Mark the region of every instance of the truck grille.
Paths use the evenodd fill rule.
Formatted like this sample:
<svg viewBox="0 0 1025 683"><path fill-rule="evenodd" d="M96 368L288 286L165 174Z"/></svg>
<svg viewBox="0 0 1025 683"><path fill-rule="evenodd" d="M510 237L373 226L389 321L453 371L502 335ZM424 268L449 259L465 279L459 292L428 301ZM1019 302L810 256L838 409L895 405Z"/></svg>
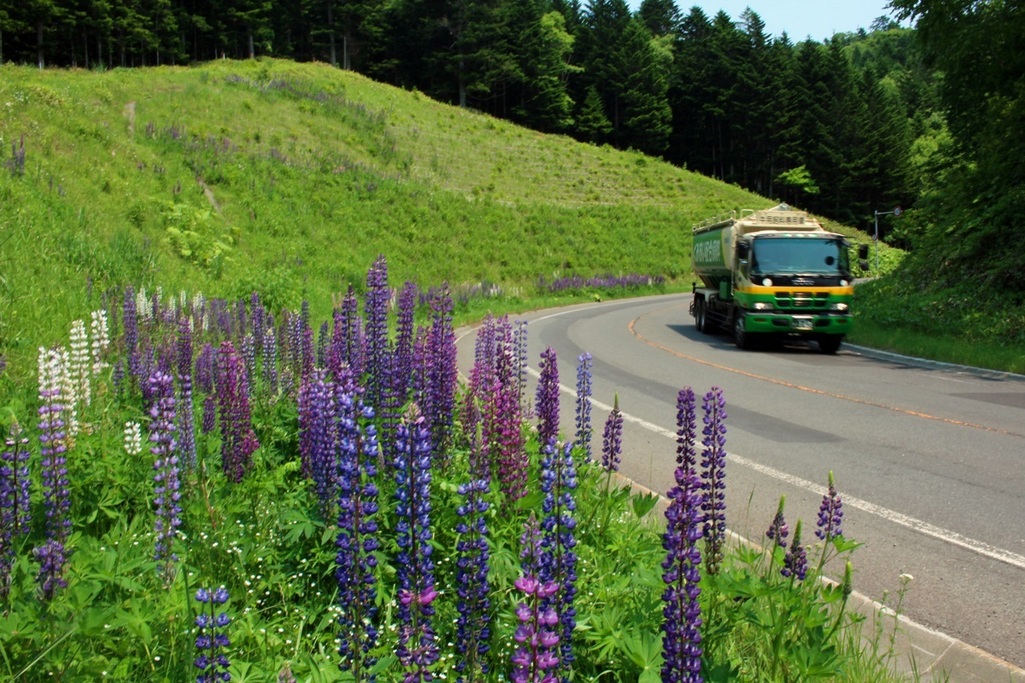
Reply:
<svg viewBox="0 0 1025 683"><path fill-rule="evenodd" d="M811 292L807 291L785 292L775 292L775 307L779 309L824 310L828 307L829 292Z"/></svg>

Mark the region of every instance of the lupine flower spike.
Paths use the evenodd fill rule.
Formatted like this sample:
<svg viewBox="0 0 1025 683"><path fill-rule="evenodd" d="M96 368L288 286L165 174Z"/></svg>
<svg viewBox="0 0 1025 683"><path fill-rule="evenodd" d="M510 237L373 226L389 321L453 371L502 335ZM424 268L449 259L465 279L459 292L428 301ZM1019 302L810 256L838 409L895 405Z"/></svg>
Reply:
<svg viewBox="0 0 1025 683"><path fill-rule="evenodd" d="M592 358L590 353L585 352L578 357L576 404L576 445L583 451L583 459L585 463L591 462L592 450L591 443L592 437L591 414Z"/></svg>
<svg viewBox="0 0 1025 683"><path fill-rule="evenodd" d="M525 525L521 543L522 575L514 581L514 586L524 595L516 611L520 623L513 637L518 645L512 657L513 670L510 676L513 683L552 683L555 679L552 671L559 663L555 651L560 639L555 629L559 621L558 616L552 608L546 607L551 597L557 593L559 586L553 581L541 580L542 533L536 518L532 512Z"/></svg>
<svg viewBox="0 0 1025 683"><path fill-rule="evenodd" d="M0 461L0 600L6 599L10 589L11 573L15 558L15 546L18 538L27 535L30 530L30 491L28 438L21 436L21 427L15 421L11 426Z"/></svg>
<svg viewBox="0 0 1025 683"><path fill-rule="evenodd" d="M802 544L801 534L802 528L802 524L799 519L795 526L794 535L790 547L784 558L784 565L781 571L782 576L787 577L794 577L801 582L805 579L807 571L807 556L806 549Z"/></svg>
<svg viewBox="0 0 1025 683"><path fill-rule="evenodd" d="M195 642L197 653L194 665L200 672L196 679L197 683L215 683L219 681L231 681L231 676L228 670L230 664L225 651L231 645L225 631L231 620L225 611L218 611L218 606L225 604L230 596L223 586L213 591L201 587L197 592L195 598L202 606L195 620L198 632Z"/></svg>
<svg viewBox="0 0 1025 683"><path fill-rule="evenodd" d="M662 564L664 581L667 585L663 593L663 665L660 679L666 683L699 683L704 680L701 675L702 642L700 628L702 624L701 609L699 604L701 555L698 545L702 533L700 507L702 499L700 479L694 469L694 428L696 417L694 393L688 387L678 394L678 465L675 471L676 486L667 493L671 503L666 511L667 524L663 539L666 556Z"/></svg>
<svg viewBox="0 0 1025 683"><path fill-rule="evenodd" d="M619 406L617 393L614 400L614 406L606 422L603 434L602 467L610 474L618 471L621 460L623 419Z"/></svg>
<svg viewBox="0 0 1025 683"><path fill-rule="evenodd" d="M702 443L703 447L701 463L703 529L702 534L705 540L705 566L708 574L716 575L723 557L723 549L726 534L725 503L726 425L725 400L721 388L713 387L703 398L704 422Z"/></svg>

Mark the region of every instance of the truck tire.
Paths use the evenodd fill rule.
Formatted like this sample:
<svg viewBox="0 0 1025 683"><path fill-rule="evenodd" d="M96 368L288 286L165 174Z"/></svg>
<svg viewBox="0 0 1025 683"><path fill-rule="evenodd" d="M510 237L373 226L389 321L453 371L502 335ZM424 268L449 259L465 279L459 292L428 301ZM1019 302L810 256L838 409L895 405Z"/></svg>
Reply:
<svg viewBox="0 0 1025 683"><path fill-rule="evenodd" d="M819 338L818 343L819 348L822 353L831 355L837 353L841 345L843 339L843 335L827 335Z"/></svg>
<svg viewBox="0 0 1025 683"><path fill-rule="evenodd" d="M737 314L734 318L733 330L735 343L738 349L747 350L753 348L753 342L752 335L747 333L745 329L743 314Z"/></svg>
<svg viewBox="0 0 1025 683"><path fill-rule="evenodd" d="M694 303L695 328L698 332L707 333L707 324L705 303L703 298L697 298Z"/></svg>

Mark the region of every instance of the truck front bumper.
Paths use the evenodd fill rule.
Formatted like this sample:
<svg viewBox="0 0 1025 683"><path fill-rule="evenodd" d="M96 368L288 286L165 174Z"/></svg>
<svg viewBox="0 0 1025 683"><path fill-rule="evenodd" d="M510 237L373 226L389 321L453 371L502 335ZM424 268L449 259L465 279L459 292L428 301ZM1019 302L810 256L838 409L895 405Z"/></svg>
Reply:
<svg viewBox="0 0 1025 683"><path fill-rule="evenodd" d="M851 317L847 315L840 315L823 313L819 314L789 314L754 312L747 312L744 317L744 330L749 333L799 334L810 335L845 335L851 330Z"/></svg>

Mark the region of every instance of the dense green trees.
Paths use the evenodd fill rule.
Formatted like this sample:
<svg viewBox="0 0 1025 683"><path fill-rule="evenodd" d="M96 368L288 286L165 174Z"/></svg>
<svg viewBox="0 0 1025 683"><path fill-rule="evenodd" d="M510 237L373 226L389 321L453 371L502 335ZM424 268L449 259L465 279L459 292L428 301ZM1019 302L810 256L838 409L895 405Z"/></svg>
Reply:
<svg viewBox="0 0 1025 683"><path fill-rule="evenodd" d="M1025 299L1025 251L1016 247L1015 230L1020 223L1021 206L1025 205L1025 126L1025 14L1016 0L897 0L892 4L906 16L915 19L927 63L943 74L939 94L950 136L935 119L919 123L926 127L917 150L922 156L925 174L918 210L910 217L916 230L911 236L923 253L942 254L943 260L919 258L918 264L938 278L954 282L968 278L1011 294L1018 301Z"/></svg>
<svg viewBox="0 0 1025 683"><path fill-rule="evenodd" d="M711 17L695 6L683 13L674 0L642 0L636 12L623 0L178 0L29 0L0 7L0 61L93 68L187 63L192 61L269 55L326 62L544 131L571 135L585 141L640 150L679 165L867 229L875 212L921 206L898 224L883 223L884 233L906 246L940 235L956 222L959 240L951 258L958 262L979 261L994 275L1013 267L1025 284L1025 264L1002 241L1025 183L1019 151L1025 113L1025 25L1016 4L1005 0L898 0L894 5L919 24L915 31L881 18L867 31L837 35L825 43L768 35L759 14L749 9L734 19L722 11Z"/></svg>

